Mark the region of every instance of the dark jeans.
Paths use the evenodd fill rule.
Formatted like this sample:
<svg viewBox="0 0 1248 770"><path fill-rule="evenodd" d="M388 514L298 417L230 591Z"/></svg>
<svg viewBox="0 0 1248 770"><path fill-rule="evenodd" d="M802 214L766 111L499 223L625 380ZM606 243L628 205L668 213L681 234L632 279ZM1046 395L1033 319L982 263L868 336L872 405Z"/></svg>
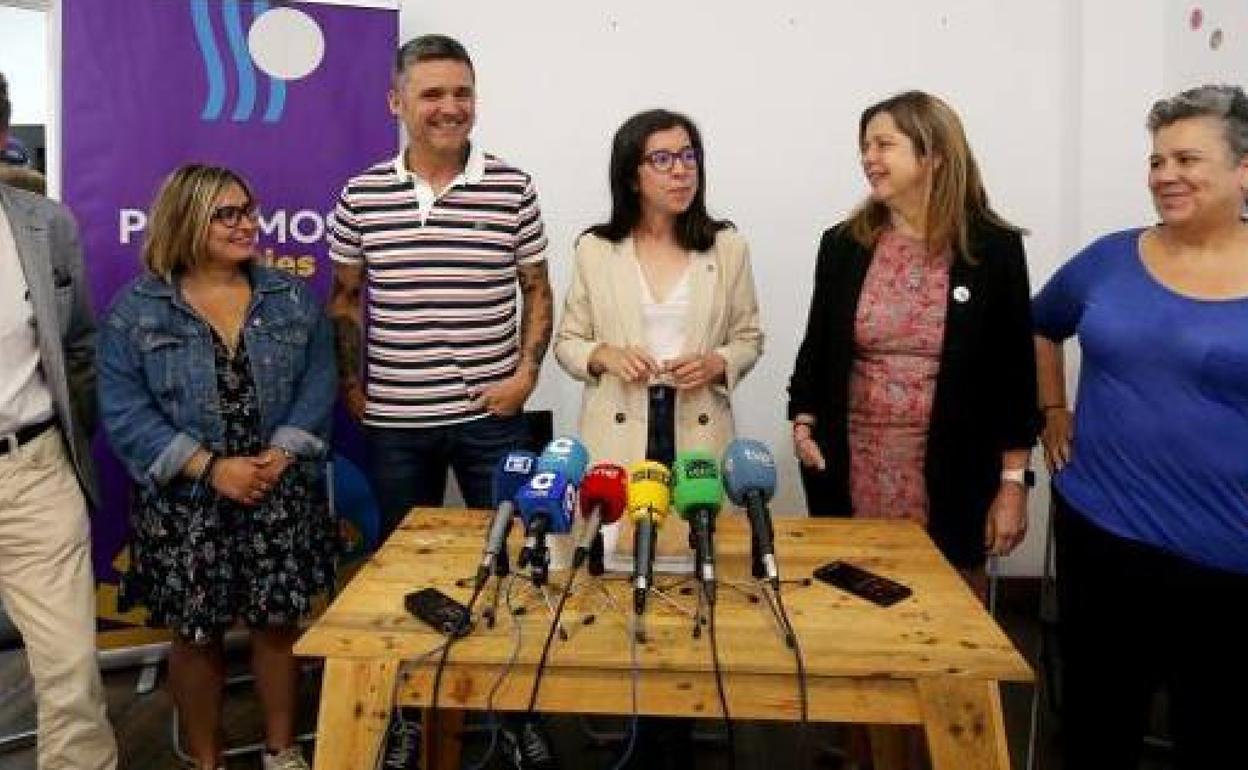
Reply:
<svg viewBox="0 0 1248 770"><path fill-rule="evenodd" d="M382 540L388 537L412 507L440 507L443 503L448 468L453 471L467 506L471 508L493 508L492 479L495 468L502 456L511 450L524 448L528 441L527 424L523 416L498 417L492 415L477 420L434 428L365 428L365 434L369 452L370 474L382 517Z"/></svg>
<svg viewBox="0 0 1248 770"><path fill-rule="evenodd" d="M639 733L636 754L630 766L652 770L662 770L666 768L680 768L684 770L695 767L695 754L692 736L695 724L693 718L675 717L642 717L638 724ZM670 386L650 386L648 394L648 427L646 459L661 463L670 469L676 456L675 410L677 390ZM685 526L676 516L669 516L665 526Z"/></svg>
<svg viewBox="0 0 1248 770"><path fill-rule="evenodd" d="M676 453L675 408L677 393L675 387L656 385L648 389L648 427L646 459L659 462L670 469L674 461Z"/></svg>
<svg viewBox="0 0 1248 770"><path fill-rule="evenodd" d="M1243 762L1242 730L1248 710L1243 698L1248 689L1248 658L1243 649L1243 635L1233 630L1248 603L1248 575L1224 572L1199 565L1155 547L1113 535L1092 523L1055 493L1062 708L1063 767L1072 770L1134 770L1138 767L1153 696L1162 685L1168 690L1176 769L1199 770L1237 766Z"/></svg>

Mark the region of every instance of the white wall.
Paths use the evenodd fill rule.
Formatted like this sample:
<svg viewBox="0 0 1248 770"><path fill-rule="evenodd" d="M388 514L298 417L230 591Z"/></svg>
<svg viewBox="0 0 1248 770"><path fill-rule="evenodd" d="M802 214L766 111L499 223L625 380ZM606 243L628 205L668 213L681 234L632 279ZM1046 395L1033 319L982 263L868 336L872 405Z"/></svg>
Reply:
<svg viewBox="0 0 1248 770"><path fill-rule="evenodd" d="M687 112L701 125L707 146L708 200L714 213L733 219L751 242L768 341L764 359L736 395L741 432L772 444L782 467L776 511L804 509L784 415L785 390L808 305L815 248L821 230L839 219L864 193L856 149L856 118L865 105L899 90L918 87L946 97L962 115L997 209L1033 232L1028 242L1033 282L1038 286L1073 250L1099 232L1145 221L1148 211L1142 183L1145 108L1161 92L1163 0L1035 3L1028 0L896 0L856 4L793 0L762 4L729 0L713 4L649 0L630 2L463 3L444 0L405 0L400 7L401 39L436 30L460 38L475 56L481 97L478 137L486 147L532 171L539 185L552 243L552 276L560 295L567 284L572 238L607 212L606 168L611 135L623 119L639 109L662 105ZM555 409L557 429L574 429L580 388L553 366L548 366L533 404ZM1025 575L1038 573L1047 495L1034 498L1033 537L1004 569Z"/></svg>
<svg viewBox="0 0 1248 770"><path fill-rule="evenodd" d="M607 213L606 168L611 134L625 117L642 108L668 106L691 114L704 131L708 154L708 199L714 213L734 219L751 243L768 337L766 356L737 393L741 433L770 442L782 464L777 511L803 509L784 416L784 391L808 304L815 245L822 229L840 218L864 192L855 149L856 116L865 105L900 89L918 87L945 96L961 113L998 210L1033 231L1028 243L1033 283L1038 287L1071 253L1100 233L1149 221L1152 215L1143 182L1147 142L1142 120L1153 99L1201 80L1241 80L1243 9L1228 0L1201 4L1206 19L1200 31L1187 27L1192 6L1177 0L1053 0L883 0L873 3L779 0L773 3L624 0L466 3L455 0L401 0L401 38L438 30L466 42L476 59L481 97L478 137L485 146L533 172L538 182L550 232L553 280L560 295L566 287L572 238ZM0 0L0 69L46 79L35 95L13 94L19 110L35 109L54 74L45 71L42 36L13 26L12 0ZM559 430L574 428L580 389L551 362L547 367L533 405L554 409ZM1032 536L1005 570L1022 574L1038 573L1047 497L1042 488L1033 498ZM1224 43L1216 51L1207 44L1214 28L1224 29Z"/></svg>
<svg viewBox="0 0 1248 770"><path fill-rule="evenodd" d="M0 1L0 72L4 73L10 85L10 97L13 104L12 124L45 124L49 115L49 77L46 49L47 43L46 36L47 16L44 12L9 6Z"/></svg>

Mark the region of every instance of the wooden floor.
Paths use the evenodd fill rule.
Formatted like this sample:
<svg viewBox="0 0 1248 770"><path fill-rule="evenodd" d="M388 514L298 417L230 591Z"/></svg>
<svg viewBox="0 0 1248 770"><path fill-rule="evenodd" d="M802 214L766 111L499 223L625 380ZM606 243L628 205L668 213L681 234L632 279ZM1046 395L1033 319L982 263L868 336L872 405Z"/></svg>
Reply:
<svg viewBox="0 0 1248 770"><path fill-rule="evenodd" d="M154 770L179 767L171 741L171 704L162 684L149 694L137 694L138 669L105 672L110 716L117 730L123 769ZM797 728L758 723L735 724L735 749L737 770L773 770L796 767ZM23 654L19 652L0 652L0 736L34 727L34 712ZM556 718L549 720L554 741L567 770L612 766L622 751L620 744L593 745L579 719ZM1035 590L1025 581L1012 581L1002 593L1001 623L1022 651L1034 660L1039 628ZM1031 698L1031 686L1005 685L1003 697L1014 769L1025 770ZM258 704L245 684L234 689L227 701L225 727L230 743L241 744L261 740ZM712 720L698 727L698 767L707 770L729 768L726 746L721 739L722 725ZM806 740L819 748L813 767L832 770L849 767L839 762L835 748L843 738L837 726L819 726L810 730ZM319 692L316 671L306 675L300 719L304 728L312 729ZM1049 718L1040 742L1040 759L1034 770L1060 770L1062 765L1053 744L1053 718ZM24 770L36 768L33 744L0 754L0 770ZM489 735L483 731L465 745L465 766L475 763L485 750ZM1167 770L1171 767L1163 750L1150 749L1141 770ZM232 770L257 768L261 765L256 757L242 757L227 763ZM597 720L589 727L605 732L621 729L623 720ZM245 661L239 660L238 667L245 670Z"/></svg>

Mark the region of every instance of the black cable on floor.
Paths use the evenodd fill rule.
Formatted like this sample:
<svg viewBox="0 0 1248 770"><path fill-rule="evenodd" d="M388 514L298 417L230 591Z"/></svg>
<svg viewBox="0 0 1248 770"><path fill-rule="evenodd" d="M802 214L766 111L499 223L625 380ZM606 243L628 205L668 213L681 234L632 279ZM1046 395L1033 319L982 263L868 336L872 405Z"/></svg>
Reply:
<svg viewBox="0 0 1248 770"><path fill-rule="evenodd" d="M450 645L451 637L413 659L400 662L391 693L390 700L393 709L398 708L397 703L399 689L403 681L402 670L403 666L417 666L433 655L441 651L445 654L445 649ZM392 730L394 720L392 716L383 735L381 744L373 770L380 770L385 758L385 748Z"/></svg>
<svg viewBox="0 0 1248 770"><path fill-rule="evenodd" d="M631 688L632 714L629 729L629 739L624 752L617 761L611 770L623 770L631 759L635 749L639 727L639 712L638 695L640 679L640 668L638 658L637 645L639 618L636 614L632 615L631 627L629 631L631 668Z"/></svg>
<svg viewBox="0 0 1248 770"><path fill-rule="evenodd" d="M799 692L800 714L797 754L799 761L804 762L807 736L809 723L809 707L807 675L799 638L787 612L783 600L782 593L779 587L773 587L776 605L793 651L796 667Z"/></svg>
<svg viewBox="0 0 1248 770"><path fill-rule="evenodd" d="M522 641L522 627L512 601L512 591L516 579L513 574L508 580L508 584L504 595L513 630L513 644L510 657L499 673L488 692L486 700L486 718L490 723L490 741L482 757L474 764L468 770L484 770L492 761L497 748L501 723L494 704L495 698L503 683L509 675L518 659Z"/></svg>
<svg viewBox="0 0 1248 770"><path fill-rule="evenodd" d="M540 687L552 642L556 632L560 627L561 616L566 602L571 592L578 570L575 565L570 573L566 584L557 604L536 668L535 677L526 711L532 713L535 709Z"/></svg>
<svg viewBox="0 0 1248 770"><path fill-rule="evenodd" d="M735 737L734 727L730 716L720 659L716 630L716 605L710 593L709 587L705 583L701 583L701 589L709 607L708 618L708 638L712 654L713 667L719 699L727 737L729 764L729 768L736 768Z"/></svg>

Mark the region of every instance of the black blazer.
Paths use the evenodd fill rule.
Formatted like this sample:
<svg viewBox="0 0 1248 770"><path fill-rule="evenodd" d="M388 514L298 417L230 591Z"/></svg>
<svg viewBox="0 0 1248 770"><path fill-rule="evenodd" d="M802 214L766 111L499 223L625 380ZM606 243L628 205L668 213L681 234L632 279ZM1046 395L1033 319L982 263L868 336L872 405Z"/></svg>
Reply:
<svg viewBox="0 0 1248 770"><path fill-rule="evenodd" d="M1001 455L1004 450L1031 448L1040 427L1030 309L1030 291L1022 238L1018 233L984 222L971 227L970 245L975 265L958 255L951 267L945 333L930 422L925 469L929 506L929 531L939 548L956 567L977 567L986 560L983 542L986 514L1000 486ZM848 401L856 313L861 290L874 253L854 240L843 223L826 231L821 240L808 322L789 387L788 417L807 412L817 418L813 433L827 463L824 473L803 468L803 482L811 515L851 515L852 507L849 490Z"/></svg>

